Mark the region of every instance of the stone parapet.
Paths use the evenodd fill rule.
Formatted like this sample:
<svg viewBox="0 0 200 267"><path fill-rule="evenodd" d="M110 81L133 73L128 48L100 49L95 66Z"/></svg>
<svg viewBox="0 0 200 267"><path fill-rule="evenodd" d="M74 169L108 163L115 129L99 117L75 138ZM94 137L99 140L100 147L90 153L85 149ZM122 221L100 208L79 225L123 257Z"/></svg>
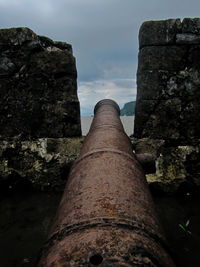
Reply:
<svg viewBox="0 0 200 267"><path fill-rule="evenodd" d="M134 137L137 138L136 151L142 140L148 140L155 143L163 142L161 156L156 152L156 156L160 171L152 179L156 180L162 184L164 180L169 187L176 181L177 189L183 181L189 185L200 186L200 170L199 163L195 168L192 162L196 162L199 156L200 132L200 64L200 18L191 19L187 18L182 21L179 19L171 19L163 21L148 21L143 23L140 29L139 36L139 49L137 79L137 97L135 113ZM146 152L144 146L142 152Z"/></svg>
<svg viewBox="0 0 200 267"><path fill-rule="evenodd" d="M37 35L31 30L27 28L11 28L9 29L0 29L0 185L1 193L20 191L24 191L31 189L52 191L62 191L64 187L70 167L73 161L78 155L81 145L82 140L81 136L80 109L77 94L77 75L75 59L72 53L72 48L70 44L63 42L56 42L46 37Z"/></svg>
<svg viewBox="0 0 200 267"><path fill-rule="evenodd" d="M140 29L139 36L139 45L140 49L146 46L176 45L181 43L182 44L194 44L199 43L200 33L200 18L185 18L181 23L181 19L172 19L157 21L148 21L143 23Z"/></svg>
<svg viewBox="0 0 200 267"><path fill-rule="evenodd" d="M143 139L134 140L134 144L136 153L151 153L155 157L156 161L156 172L153 174L147 174L146 178L152 192L157 194L183 194L198 193L198 188L200 188L200 164L199 160L200 148L200 144L191 146L192 145L185 146L181 145L177 146L173 146L173 144L169 144L167 140L143 138Z"/></svg>
<svg viewBox="0 0 200 267"><path fill-rule="evenodd" d="M200 19L184 19L182 23L179 18L163 21L154 21L144 22L141 27L139 36L140 44L139 59L137 77L137 95L136 114L134 132L134 137L141 138L149 137L155 139L171 139L183 145L192 145L198 143L200 138L200 104L200 67L199 63L200 59L200 30L199 32Z"/></svg>
<svg viewBox="0 0 200 267"><path fill-rule="evenodd" d="M83 138L42 138L34 140L27 140L21 141L20 139L12 138L0 141L0 188L1 194L11 192L32 190L43 191L63 191L65 186L70 169L73 162L78 156L82 146Z"/></svg>
<svg viewBox="0 0 200 267"><path fill-rule="evenodd" d="M63 42L55 42L46 37L36 35L33 31L27 28L0 29L0 138L14 137L20 135L22 139L43 138L43 137L56 138L79 136L81 135L79 102L77 95L77 81L76 83L77 74L75 60L72 54L72 46Z"/></svg>

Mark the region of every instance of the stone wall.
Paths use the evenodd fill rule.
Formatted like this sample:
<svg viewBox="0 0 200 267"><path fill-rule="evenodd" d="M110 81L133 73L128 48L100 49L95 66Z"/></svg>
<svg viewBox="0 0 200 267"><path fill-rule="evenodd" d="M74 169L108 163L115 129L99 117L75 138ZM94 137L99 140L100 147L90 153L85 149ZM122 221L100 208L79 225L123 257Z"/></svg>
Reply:
<svg viewBox="0 0 200 267"><path fill-rule="evenodd" d="M77 87L76 80L77 74L75 60L72 54L72 49L71 45L61 42L54 42L50 39L37 35L28 28L13 28L9 29L0 29L0 126L1 124L0 135L1 138L22 135L23 139L47 137L57 138L81 135L79 102L77 96Z"/></svg>
<svg viewBox="0 0 200 267"><path fill-rule="evenodd" d="M155 175L150 175L146 178L156 188L160 187L163 191L174 192L181 189L189 191L200 186L200 166L199 162L200 138L200 66L200 18L191 19L187 18L182 21L179 19L173 19L162 21L149 21L142 24L139 34L139 59L137 77L137 100L135 113L134 137L138 140L135 148L137 152L153 152L157 160L157 171Z"/></svg>
<svg viewBox="0 0 200 267"><path fill-rule="evenodd" d="M78 156L82 147L83 137L78 138L41 138L33 140L23 140L12 138L4 140L0 140L0 194L8 194L21 191L22 192L29 190L44 191L53 191L58 192L63 191L65 186L70 169L73 162Z"/></svg>
<svg viewBox="0 0 200 267"><path fill-rule="evenodd" d="M3 191L12 191L14 188L26 186L39 189L58 190L62 190L66 182L67 174L72 161L77 157L82 142L82 138L75 138L81 136L80 109L77 94L77 74L75 60L72 53L72 49L71 45L64 42L55 42L46 37L37 35L31 30L27 28L12 28L10 29L0 29L0 186Z"/></svg>

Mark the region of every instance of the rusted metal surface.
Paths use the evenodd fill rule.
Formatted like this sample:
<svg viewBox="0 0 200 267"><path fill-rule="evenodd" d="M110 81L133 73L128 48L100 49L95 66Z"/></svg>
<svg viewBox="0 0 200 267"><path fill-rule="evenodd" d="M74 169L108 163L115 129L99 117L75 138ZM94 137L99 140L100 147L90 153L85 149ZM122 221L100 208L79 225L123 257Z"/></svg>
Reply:
<svg viewBox="0 0 200 267"><path fill-rule="evenodd" d="M95 114L90 131L85 139L80 156L75 163L72 169L55 219L53 224L38 267L99 266L174 266L174 265L167 251L164 235L157 219L152 200L144 174L143 170L132 151L130 140L125 133L119 117L119 108L116 103L110 100L102 100L95 106Z"/></svg>
<svg viewBox="0 0 200 267"><path fill-rule="evenodd" d="M149 174L154 173L156 172L155 159L155 158L152 154L148 153L144 153L142 154L136 154L136 159L138 160L142 167L145 174Z"/></svg>

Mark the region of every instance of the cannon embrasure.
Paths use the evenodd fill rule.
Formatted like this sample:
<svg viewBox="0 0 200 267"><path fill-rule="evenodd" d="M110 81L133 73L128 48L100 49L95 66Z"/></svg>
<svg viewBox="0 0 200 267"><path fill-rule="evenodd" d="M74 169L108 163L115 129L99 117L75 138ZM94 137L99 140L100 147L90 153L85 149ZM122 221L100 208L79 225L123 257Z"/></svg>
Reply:
<svg viewBox="0 0 200 267"><path fill-rule="evenodd" d="M71 170L62 199L57 212L56 217L50 231L47 243L45 245L39 265L39 267L97 266L161 266L170 267L175 266L168 252L165 238L157 218L142 166L139 162L152 162L149 157L138 156L138 160L133 152L130 140L125 133L119 117L120 111L118 105L112 100L105 99L97 103L94 110L94 118L89 132L85 139L79 158L75 162Z"/></svg>

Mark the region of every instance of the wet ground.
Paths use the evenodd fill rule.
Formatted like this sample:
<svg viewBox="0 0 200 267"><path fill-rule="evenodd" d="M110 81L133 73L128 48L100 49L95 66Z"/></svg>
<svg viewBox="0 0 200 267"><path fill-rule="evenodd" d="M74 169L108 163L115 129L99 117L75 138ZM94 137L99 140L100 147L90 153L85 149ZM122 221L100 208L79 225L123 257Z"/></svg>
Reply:
<svg viewBox="0 0 200 267"><path fill-rule="evenodd" d="M42 245L46 238L47 234L61 197L61 194L35 193L9 195L0 200L0 251L1 267L19 267L23 266L30 267L35 267L37 262ZM178 266L187 267L200 266L200 259L199 255L200 251L200 198L194 197L190 195L179 197L155 197L156 208L168 238L170 247Z"/></svg>

